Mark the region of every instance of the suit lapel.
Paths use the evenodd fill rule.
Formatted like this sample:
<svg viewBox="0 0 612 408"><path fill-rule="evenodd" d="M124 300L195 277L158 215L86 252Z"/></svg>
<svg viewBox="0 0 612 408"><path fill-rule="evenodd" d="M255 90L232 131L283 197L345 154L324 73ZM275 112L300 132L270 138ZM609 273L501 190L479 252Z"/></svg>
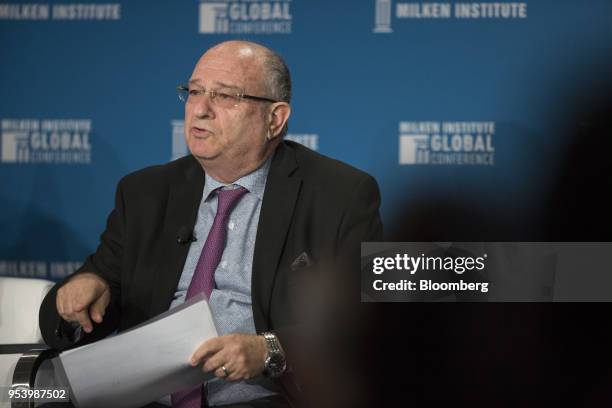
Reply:
<svg viewBox="0 0 612 408"><path fill-rule="evenodd" d="M201 200L204 184L204 173L199 163L192 156L192 162L181 168L171 182L162 233L158 243L156 256L159 260L155 276L157 281L153 283L154 287L152 293L150 317L166 311L169 307L178 284L189 249L190 243L177 244L177 235L180 229L187 231L193 231L197 218L197 214Z"/></svg>
<svg viewBox="0 0 612 408"><path fill-rule="evenodd" d="M275 153L268 176L259 220L255 246L252 273L252 298L255 327L260 331L268 328L270 303L273 286L280 258L286 239L302 180L292 173L297 169L297 164L294 151L285 144L281 142Z"/></svg>

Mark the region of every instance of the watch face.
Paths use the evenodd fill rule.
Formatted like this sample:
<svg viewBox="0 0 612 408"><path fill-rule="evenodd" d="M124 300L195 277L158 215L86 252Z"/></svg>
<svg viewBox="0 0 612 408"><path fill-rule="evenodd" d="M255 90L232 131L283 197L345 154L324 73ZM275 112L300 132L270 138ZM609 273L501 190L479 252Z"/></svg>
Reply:
<svg viewBox="0 0 612 408"><path fill-rule="evenodd" d="M282 374L286 367L286 362L284 357L279 353L271 353L268 358L266 362L266 370L269 375L273 376Z"/></svg>

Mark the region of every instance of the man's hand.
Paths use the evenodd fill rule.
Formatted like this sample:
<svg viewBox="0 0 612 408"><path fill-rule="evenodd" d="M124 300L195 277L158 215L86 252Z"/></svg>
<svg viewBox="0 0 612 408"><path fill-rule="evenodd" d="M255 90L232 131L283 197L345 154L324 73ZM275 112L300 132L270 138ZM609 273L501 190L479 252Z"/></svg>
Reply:
<svg viewBox="0 0 612 408"><path fill-rule="evenodd" d="M97 323L101 323L107 307L110 301L110 292L108 284L100 276L87 272L76 275L72 278L57 291L56 301L56 305L59 315L68 322L78 322L82 327L85 332L90 333L93 329L92 319Z"/></svg>
<svg viewBox="0 0 612 408"><path fill-rule="evenodd" d="M233 381L252 378L263 372L265 360L267 356L267 349L265 340L262 336L251 334L231 334L220 336L206 341L199 346L192 356L190 362L193 367L204 362L202 369L205 373L213 371L215 375L226 380ZM221 368L225 366L225 371Z"/></svg>

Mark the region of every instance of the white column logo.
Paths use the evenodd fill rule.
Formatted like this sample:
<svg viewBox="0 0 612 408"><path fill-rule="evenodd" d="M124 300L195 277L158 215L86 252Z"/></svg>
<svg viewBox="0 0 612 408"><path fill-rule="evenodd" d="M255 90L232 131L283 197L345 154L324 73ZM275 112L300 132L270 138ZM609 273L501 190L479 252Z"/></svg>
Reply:
<svg viewBox="0 0 612 408"><path fill-rule="evenodd" d="M199 10L199 33L211 34L212 33L229 33L228 7L227 3L216 2L214 3L201 3Z"/></svg>
<svg viewBox="0 0 612 408"><path fill-rule="evenodd" d="M400 135L399 146L400 144L399 153L399 164L405 165L408 164L429 164L429 135L421 134L419 135Z"/></svg>
<svg viewBox="0 0 612 408"><path fill-rule="evenodd" d="M391 0L376 0L375 5L375 26L373 30L374 33L392 33L391 24L391 11L392 7Z"/></svg>
<svg viewBox="0 0 612 408"><path fill-rule="evenodd" d="M28 134L21 132L3 132L2 137L2 152L1 161L5 163L18 163L16 162L24 163L29 161Z"/></svg>
<svg viewBox="0 0 612 408"><path fill-rule="evenodd" d="M185 140L184 129L184 120L171 120L172 132L172 153L171 160L177 159L187 155L188 153L186 144Z"/></svg>

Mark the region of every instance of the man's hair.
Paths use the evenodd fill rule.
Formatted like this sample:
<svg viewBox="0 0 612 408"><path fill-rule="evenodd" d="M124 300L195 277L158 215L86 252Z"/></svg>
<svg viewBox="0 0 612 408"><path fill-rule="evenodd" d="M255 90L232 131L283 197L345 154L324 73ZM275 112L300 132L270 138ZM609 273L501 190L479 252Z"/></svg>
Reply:
<svg viewBox="0 0 612 408"><path fill-rule="evenodd" d="M267 49L264 58L263 66L264 66L267 87L270 93L269 97L278 101L290 103L292 92L292 87L290 73L288 68L282 57L274 51ZM288 129L288 125L286 123L281 132L281 137L284 137L287 133Z"/></svg>

